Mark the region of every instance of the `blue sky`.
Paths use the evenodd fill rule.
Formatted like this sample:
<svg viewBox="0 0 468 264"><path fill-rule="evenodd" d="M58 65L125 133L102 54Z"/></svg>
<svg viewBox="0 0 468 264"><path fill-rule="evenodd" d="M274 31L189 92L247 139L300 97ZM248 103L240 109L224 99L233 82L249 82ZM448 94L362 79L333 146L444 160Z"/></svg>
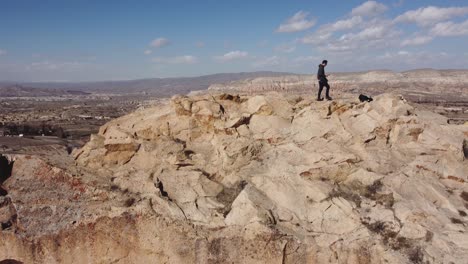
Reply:
<svg viewBox="0 0 468 264"><path fill-rule="evenodd" d="M77 0L72 1L54 0L2 0L0 4L0 80L25 81L83 81L192 76L224 72L234 72L266 70L305 73L315 72L320 61L325 58L329 60L329 71L360 71L374 69L390 69L399 71L417 68L468 68L468 4L466 0L440 1L399 0L385 1L367 1L341 0L315 1L309 0L271 1L167 0L113 1Z"/></svg>

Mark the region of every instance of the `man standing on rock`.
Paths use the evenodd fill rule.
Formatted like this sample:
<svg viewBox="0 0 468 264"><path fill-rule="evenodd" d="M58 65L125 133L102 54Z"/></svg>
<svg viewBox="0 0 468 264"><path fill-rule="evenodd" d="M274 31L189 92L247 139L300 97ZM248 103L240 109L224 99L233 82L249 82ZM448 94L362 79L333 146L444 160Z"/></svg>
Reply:
<svg viewBox="0 0 468 264"><path fill-rule="evenodd" d="M317 101L323 101L323 98L321 98L321 94L324 86L325 88L326 86L326 99L328 100L332 100L332 99L329 95L330 85L329 87L327 76L329 76L325 74L325 68L327 65L327 60L323 60L321 64L317 67L319 67L317 75L317 79L319 80L319 88Z"/></svg>

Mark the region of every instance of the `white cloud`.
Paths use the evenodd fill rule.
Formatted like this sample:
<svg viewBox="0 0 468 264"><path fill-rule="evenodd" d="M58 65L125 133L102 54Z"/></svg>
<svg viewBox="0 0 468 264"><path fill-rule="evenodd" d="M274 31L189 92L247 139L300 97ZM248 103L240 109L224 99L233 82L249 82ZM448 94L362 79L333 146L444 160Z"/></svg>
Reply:
<svg viewBox="0 0 468 264"><path fill-rule="evenodd" d="M261 59L253 63L253 67L257 68L261 68L273 66L276 66L280 64L279 57L275 56L274 56L266 58L262 59Z"/></svg>
<svg viewBox="0 0 468 264"><path fill-rule="evenodd" d="M445 22L438 23L432 28L430 32L435 36L459 36L468 35L468 20L465 20L465 21L461 23Z"/></svg>
<svg viewBox="0 0 468 264"><path fill-rule="evenodd" d="M351 14L351 15L356 16L375 16L384 12L389 8L383 4L379 3L375 1L368 1L357 7L352 9Z"/></svg>
<svg viewBox="0 0 468 264"><path fill-rule="evenodd" d="M321 32L317 32L307 35L301 39L299 41L305 44L318 44L318 45L326 43L332 36L332 33L330 32L323 33Z"/></svg>
<svg viewBox="0 0 468 264"><path fill-rule="evenodd" d="M337 20L331 23L320 26L315 32L306 35L297 41L304 44L311 44L322 52L341 54L353 52L361 52L366 53L373 51L394 47L401 47L401 37L405 31L398 29L395 23L390 19L385 18L383 14L389 7L376 1L368 1L353 9L346 18ZM407 44L411 43L408 40Z"/></svg>
<svg viewBox="0 0 468 264"><path fill-rule="evenodd" d="M215 59L223 62L228 61L245 58L248 56L248 52L242 51L238 51L231 51L221 56L216 56Z"/></svg>
<svg viewBox="0 0 468 264"><path fill-rule="evenodd" d="M356 34L347 34L342 36L342 38L354 39L361 40L367 40L380 39L382 38L388 33L389 29L384 25L375 25L377 26L372 26L365 29Z"/></svg>
<svg viewBox="0 0 468 264"><path fill-rule="evenodd" d="M2 55L6 54L6 51L2 49L0 49L0 55Z"/></svg>
<svg viewBox="0 0 468 264"><path fill-rule="evenodd" d="M363 4L355 8L349 13L349 17L335 21L331 23L320 26L315 32L307 34L296 41L305 44L311 44L322 52L328 52L331 54L360 53L364 54L384 49L414 46L421 46L429 43L437 37L460 36L468 35L468 20L458 22L453 19L464 15L468 15L468 7L457 7L441 8L431 6L408 11L393 19L386 19L383 14L389 7L375 1L368 1ZM399 23L414 23L420 26L425 27L419 33L412 34Z"/></svg>
<svg viewBox="0 0 468 264"><path fill-rule="evenodd" d="M167 57L158 57L153 59L153 62L161 63L166 64L193 64L198 62L198 61L197 57L190 55L183 55L185 56Z"/></svg>
<svg viewBox="0 0 468 264"><path fill-rule="evenodd" d="M157 48L160 48L166 46L170 44L170 41L168 39L164 38L156 38L158 39L154 39L150 44L150 46Z"/></svg>
<svg viewBox="0 0 468 264"><path fill-rule="evenodd" d="M148 49L144 51L144 54L147 55L151 54L152 52L153 51Z"/></svg>
<svg viewBox="0 0 468 264"><path fill-rule="evenodd" d="M338 31L344 30L351 29L360 24L364 21L363 20L361 16L354 16L350 18L343 20L339 20L332 24L327 28L326 26L324 29L325 30Z"/></svg>
<svg viewBox="0 0 468 264"><path fill-rule="evenodd" d="M401 46L415 46L427 44L433 40L433 37L429 36L416 36L412 38L405 39L402 41Z"/></svg>
<svg viewBox="0 0 468 264"><path fill-rule="evenodd" d="M298 11L295 15L288 19L285 23L281 24L280 25L277 29L276 32L287 33L292 32L296 32L306 30L314 26L317 20L313 19L308 20L307 17L309 13L302 11Z"/></svg>
<svg viewBox="0 0 468 264"><path fill-rule="evenodd" d="M275 47L275 51L286 53L291 53L295 51L296 50L296 46L295 45L287 44L283 44L281 45L277 45L279 46Z"/></svg>
<svg viewBox="0 0 468 264"><path fill-rule="evenodd" d="M334 23L324 25L320 27L320 29L313 33L306 36L299 40L305 44L324 44L329 41L332 36L334 32L352 29L362 24L363 20L361 16L354 16L348 19L339 20Z"/></svg>
<svg viewBox="0 0 468 264"><path fill-rule="evenodd" d="M354 32L343 34L339 38L330 40L327 42L322 44L321 47L322 49L333 52L342 52L361 49L374 48L385 48L391 45L398 40L396 39L400 33L393 28L390 23L386 23L384 22L379 24L375 22L369 24L366 28L358 32Z"/></svg>
<svg viewBox="0 0 468 264"><path fill-rule="evenodd" d="M201 41L199 41L195 43L195 46L199 48L205 47L205 43Z"/></svg>
<svg viewBox="0 0 468 264"><path fill-rule="evenodd" d="M433 6L429 6L424 8L420 8L416 10L410 10L399 16L393 20L397 23L415 23L421 26L430 26L440 22L448 20L458 16L463 16L468 14L468 7L459 7L441 8Z"/></svg>
<svg viewBox="0 0 468 264"><path fill-rule="evenodd" d="M402 15L397 19L388 19L381 9L376 11L381 15L371 16L365 16L365 12L359 13L357 8L347 17L335 20L328 24L322 25L315 32L306 34L295 43L312 44L314 49L318 50L325 57L332 61L340 61L339 70L355 70L355 64L362 70L376 68L386 68L398 70L415 68L434 67L442 62L447 62L454 60L451 67L466 67L466 60L460 60L459 55L426 51L422 45L428 44L437 37L456 36L468 36L468 19L458 20L465 8L435 8L427 9L421 8L416 14L414 19L410 21L407 12ZM321 60L312 56L296 57L290 61L302 67L308 63L313 63ZM407 25L395 22L410 22L419 25L426 25L415 33L411 33L413 29L406 29ZM438 14L428 15L431 10L442 11ZM447 13L456 16L450 19ZM413 46L417 48L409 50Z"/></svg>

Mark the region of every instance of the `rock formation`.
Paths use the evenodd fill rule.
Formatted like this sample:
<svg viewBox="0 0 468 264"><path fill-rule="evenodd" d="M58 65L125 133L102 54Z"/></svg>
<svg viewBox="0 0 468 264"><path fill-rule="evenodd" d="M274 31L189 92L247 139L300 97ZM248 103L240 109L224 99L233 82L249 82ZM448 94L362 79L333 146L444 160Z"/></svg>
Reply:
<svg viewBox="0 0 468 264"><path fill-rule="evenodd" d="M0 234L0 259L12 259L26 263L359 263L463 263L468 257L468 173L467 150L468 126L451 126L443 116L413 108L400 96L385 94L375 97L372 103L361 103L356 99L348 97L331 102L317 102L299 97L270 93L265 95L245 96L225 94L211 94L195 96L177 96L156 106L140 110L107 123L83 148L74 152L75 164L66 166L28 156L9 156L7 164L13 164L13 171L1 185L5 192L0 199L0 216L3 230Z"/></svg>
<svg viewBox="0 0 468 264"><path fill-rule="evenodd" d="M468 101L467 97L463 95L468 86L468 71L464 70L442 70L423 69L403 72L396 72L384 70L352 73L332 73L329 80L334 92L338 91L364 93L375 95L386 92L392 92L404 95L411 98L423 100L427 97L438 97L442 95L446 101L449 98L461 100L460 95ZM261 77L224 83L214 84L209 87L210 90L221 91L232 91L248 93L252 93L272 91L289 92L294 93L306 91L309 93L317 89L317 80L315 75L283 75L285 76L265 77Z"/></svg>

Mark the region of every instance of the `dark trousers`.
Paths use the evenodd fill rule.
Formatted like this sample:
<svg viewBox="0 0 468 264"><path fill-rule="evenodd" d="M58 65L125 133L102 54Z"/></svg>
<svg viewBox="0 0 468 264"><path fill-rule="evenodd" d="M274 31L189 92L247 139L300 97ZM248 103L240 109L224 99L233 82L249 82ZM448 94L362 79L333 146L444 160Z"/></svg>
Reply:
<svg viewBox="0 0 468 264"><path fill-rule="evenodd" d="M321 94L324 87L326 87L326 96L327 98L330 97L329 94L330 87L328 83L328 81L324 81L322 80L320 81L319 82L319 87L318 96L319 100L321 98Z"/></svg>

